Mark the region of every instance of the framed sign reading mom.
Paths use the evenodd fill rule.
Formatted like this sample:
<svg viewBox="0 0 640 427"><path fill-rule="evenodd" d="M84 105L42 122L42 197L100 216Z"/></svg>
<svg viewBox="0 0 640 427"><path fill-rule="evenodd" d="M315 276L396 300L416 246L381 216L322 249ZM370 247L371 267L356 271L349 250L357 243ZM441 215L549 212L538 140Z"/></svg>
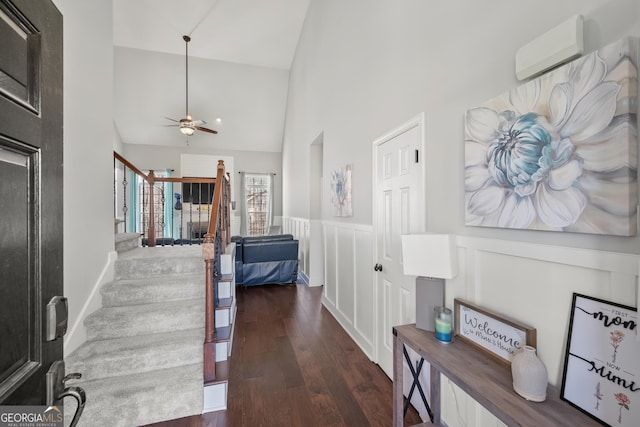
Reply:
<svg viewBox="0 0 640 427"><path fill-rule="evenodd" d="M561 393L560 397L606 425L634 427L640 426L640 342L637 338L638 313L637 309L591 297L574 293Z"/></svg>
<svg viewBox="0 0 640 427"><path fill-rule="evenodd" d="M461 299L454 299L455 323L455 332L457 337L470 343L489 353L500 360L510 364L513 357L525 344L536 348L536 329L530 327L502 316L498 315L476 305Z"/></svg>

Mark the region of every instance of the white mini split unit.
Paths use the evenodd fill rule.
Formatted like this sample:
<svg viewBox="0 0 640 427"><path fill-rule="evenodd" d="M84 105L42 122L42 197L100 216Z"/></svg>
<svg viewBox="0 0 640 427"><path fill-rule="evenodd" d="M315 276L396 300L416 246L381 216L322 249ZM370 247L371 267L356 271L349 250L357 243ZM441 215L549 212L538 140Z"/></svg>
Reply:
<svg viewBox="0 0 640 427"><path fill-rule="evenodd" d="M579 14L567 20L556 27L548 31L517 50L515 58L515 67L517 79L522 80L536 76L544 72L557 65L564 63L581 55L584 49L583 44L583 17Z"/></svg>

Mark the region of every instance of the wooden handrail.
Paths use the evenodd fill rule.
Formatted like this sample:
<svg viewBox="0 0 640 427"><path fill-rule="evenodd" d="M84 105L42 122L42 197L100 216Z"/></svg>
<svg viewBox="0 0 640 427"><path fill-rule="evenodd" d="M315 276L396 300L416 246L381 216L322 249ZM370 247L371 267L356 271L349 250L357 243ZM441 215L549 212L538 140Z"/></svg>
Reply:
<svg viewBox="0 0 640 427"><path fill-rule="evenodd" d="M186 178L164 177L156 177L155 180L157 182L166 182L189 183L215 183L217 178Z"/></svg>
<svg viewBox="0 0 640 427"><path fill-rule="evenodd" d="M215 261L218 255L224 251L230 239L224 229L227 222L228 210L224 206L228 201L227 184L223 185L215 185L214 190L212 208L208 231L205 235L202 247L206 273L206 284L205 301L206 305L205 316L205 338L203 347L204 365L204 380L205 384L212 382L216 379L215 368L215 321L214 292L220 272L215 269ZM219 159L216 179L216 183L226 183L224 162Z"/></svg>
<svg viewBox="0 0 640 427"><path fill-rule="evenodd" d="M121 162L127 167L133 171L138 175L142 177L148 182L147 176L139 169L114 150L114 157Z"/></svg>

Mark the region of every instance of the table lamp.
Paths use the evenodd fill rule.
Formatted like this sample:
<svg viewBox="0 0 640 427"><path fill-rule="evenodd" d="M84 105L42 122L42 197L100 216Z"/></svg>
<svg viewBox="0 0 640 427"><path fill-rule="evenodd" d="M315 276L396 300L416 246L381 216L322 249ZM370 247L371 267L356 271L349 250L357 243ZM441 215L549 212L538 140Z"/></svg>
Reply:
<svg viewBox="0 0 640 427"><path fill-rule="evenodd" d="M455 242L455 235L430 233L402 235L403 271L405 275L416 276L416 327L428 331L435 331L434 308L444 306L445 280L456 277L458 268L457 261L457 250Z"/></svg>

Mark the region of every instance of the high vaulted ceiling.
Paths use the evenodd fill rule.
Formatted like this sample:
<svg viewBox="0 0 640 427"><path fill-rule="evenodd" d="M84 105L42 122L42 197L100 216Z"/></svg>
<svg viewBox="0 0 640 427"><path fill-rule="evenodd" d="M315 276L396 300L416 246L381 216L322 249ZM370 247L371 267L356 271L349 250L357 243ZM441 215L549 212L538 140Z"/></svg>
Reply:
<svg viewBox="0 0 640 427"><path fill-rule="evenodd" d="M205 126L218 130L218 136L197 131L189 140L189 145L230 149L269 151L281 151L289 71L310 0L113 0L114 80L114 120L116 129L124 143L185 146L186 139L176 127L165 127L172 123L164 118L182 119L185 115L185 44L181 36L190 35L192 40L189 44L189 113L194 118L208 121ZM222 123L215 123L220 116Z"/></svg>

